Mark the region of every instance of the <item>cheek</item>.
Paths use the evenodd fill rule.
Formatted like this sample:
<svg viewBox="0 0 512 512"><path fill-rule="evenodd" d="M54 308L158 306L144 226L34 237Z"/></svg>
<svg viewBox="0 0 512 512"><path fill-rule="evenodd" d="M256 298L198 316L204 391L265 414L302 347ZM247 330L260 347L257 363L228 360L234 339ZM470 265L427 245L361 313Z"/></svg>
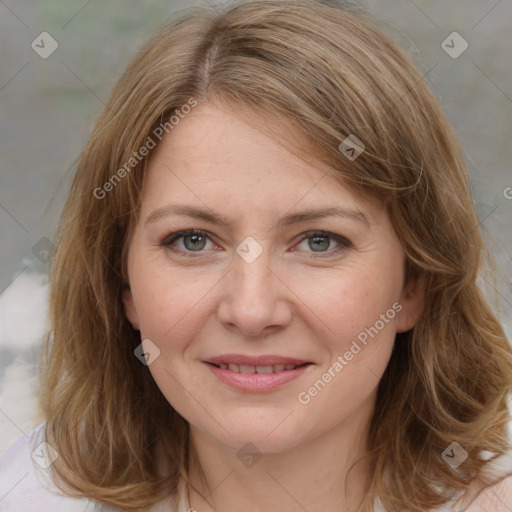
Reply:
<svg viewBox="0 0 512 512"><path fill-rule="evenodd" d="M393 349L396 331L395 325L397 314L400 307L395 301L399 295L397 285L390 283L388 279L379 279L375 273L362 274L352 273L350 277L330 283L324 290L323 294L317 290L310 295L311 301L316 301L317 325L328 326L328 335L320 340L329 353L329 357L311 380L306 385L299 397L299 403L314 417L322 418L310 424L310 433L315 436L318 429L328 430L341 422L364 404L370 408L380 380L387 366Z"/></svg>
<svg viewBox="0 0 512 512"><path fill-rule="evenodd" d="M197 319L204 307L205 301L205 293L212 287L208 284L209 280L198 277L191 279L186 278L186 272L176 272L170 273L168 268L151 267L151 263L148 263L143 276L132 284L132 291L136 299L136 305L140 323L141 336L154 340L157 345L170 349L169 340L174 340L173 345L193 334L198 325Z"/></svg>
<svg viewBox="0 0 512 512"><path fill-rule="evenodd" d="M192 382L195 377L189 374L183 362L187 359L187 348L200 330L202 325L206 301L205 290L205 280L198 279L191 283L182 277L178 280L168 277L169 270L163 270L152 272L147 271L137 288L139 303L137 307L139 314L141 338L151 340L159 349L159 356L147 367L155 382L162 393L175 410L190 421L196 422L201 420L201 412L190 406L190 395L185 390L196 387Z"/></svg>
<svg viewBox="0 0 512 512"><path fill-rule="evenodd" d="M304 304L315 312L317 317L317 323L323 325L332 350L343 351L363 332L362 339L367 329L376 325L380 336L394 339L396 311L392 306L400 295L399 283L392 274L392 270L386 275L375 266L368 271L352 269L340 273L337 277L327 276L323 279L315 280L314 286L309 285L304 291L304 295L307 299Z"/></svg>

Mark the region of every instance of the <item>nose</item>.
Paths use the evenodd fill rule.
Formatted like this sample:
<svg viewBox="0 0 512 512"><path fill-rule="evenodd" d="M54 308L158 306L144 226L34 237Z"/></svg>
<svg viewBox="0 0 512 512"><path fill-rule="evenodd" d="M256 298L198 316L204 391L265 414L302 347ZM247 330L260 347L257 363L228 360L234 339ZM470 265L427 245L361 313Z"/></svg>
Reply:
<svg viewBox="0 0 512 512"><path fill-rule="evenodd" d="M254 339L268 336L283 329L290 323L292 316L292 307L291 298L293 294L278 274L278 269L271 268L272 264L269 248L264 248L263 252L255 261L249 262L237 255L234 258L233 268L226 276L223 281L221 298L218 308L218 319L225 327L241 336Z"/></svg>

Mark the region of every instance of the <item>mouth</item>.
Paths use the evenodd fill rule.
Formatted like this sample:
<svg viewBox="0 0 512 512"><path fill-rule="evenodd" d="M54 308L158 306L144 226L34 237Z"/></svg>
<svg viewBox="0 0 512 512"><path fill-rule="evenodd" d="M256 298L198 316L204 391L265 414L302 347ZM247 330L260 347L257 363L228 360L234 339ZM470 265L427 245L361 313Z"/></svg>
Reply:
<svg viewBox="0 0 512 512"><path fill-rule="evenodd" d="M232 388L242 391L256 392L271 391L299 377L315 364L304 360L278 356L266 356L252 357L233 354L211 358L203 361L218 380Z"/></svg>
<svg viewBox="0 0 512 512"><path fill-rule="evenodd" d="M296 368L311 364L312 363L305 363L298 365L293 364L261 365L255 366L251 365L235 364L222 363L218 364L207 362L217 368L231 371L236 373L251 374L266 374L279 373L285 371L295 370Z"/></svg>

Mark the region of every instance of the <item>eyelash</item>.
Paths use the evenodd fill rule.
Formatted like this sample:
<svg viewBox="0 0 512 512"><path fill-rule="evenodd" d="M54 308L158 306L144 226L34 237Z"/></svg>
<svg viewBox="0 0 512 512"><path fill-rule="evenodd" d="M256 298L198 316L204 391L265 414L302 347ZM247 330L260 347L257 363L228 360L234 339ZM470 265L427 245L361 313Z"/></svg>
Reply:
<svg viewBox="0 0 512 512"><path fill-rule="evenodd" d="M174 252L188 255L185 257L195 258L203 256L203 251L184 251L172 246L173 243L182 238L195 235L205 237L212 241L206 231L200 230L193 229L189 230L184 230L169 234L163 240L160 245ZM328 238L336 242L340 245L333 250L322 252L313 253L311 254L321 255L331 256L334 254L352 247L352 243L346 238L336 234L324 231L307 231L297 243L300 244L301 242L310 238L321 237Z"/></svg>

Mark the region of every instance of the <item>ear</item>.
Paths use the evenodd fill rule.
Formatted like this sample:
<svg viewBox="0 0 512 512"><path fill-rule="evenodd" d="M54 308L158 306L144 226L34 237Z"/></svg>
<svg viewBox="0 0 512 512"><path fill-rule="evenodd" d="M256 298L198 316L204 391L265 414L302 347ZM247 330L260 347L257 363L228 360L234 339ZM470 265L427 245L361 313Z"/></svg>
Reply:
<svg viewBox="0 0 512 512"><path fill-rule="evenodd" d="M127 289L122 292L122 299L124 306L125 314L127 318L130 322L132 326L135 330L140 330L138 315L134 304L132 295L130 290Z"/></svg>
<svg viewBox="0 0 512 512"><path fill-rule="evenodd" d="M404 286L399 301L402 307L397 317L396 326L397 333L401 332L405 332L413 328L419 319L423 310L425 293L425 280L423 275L421 275L410 279Z"/></svg>

